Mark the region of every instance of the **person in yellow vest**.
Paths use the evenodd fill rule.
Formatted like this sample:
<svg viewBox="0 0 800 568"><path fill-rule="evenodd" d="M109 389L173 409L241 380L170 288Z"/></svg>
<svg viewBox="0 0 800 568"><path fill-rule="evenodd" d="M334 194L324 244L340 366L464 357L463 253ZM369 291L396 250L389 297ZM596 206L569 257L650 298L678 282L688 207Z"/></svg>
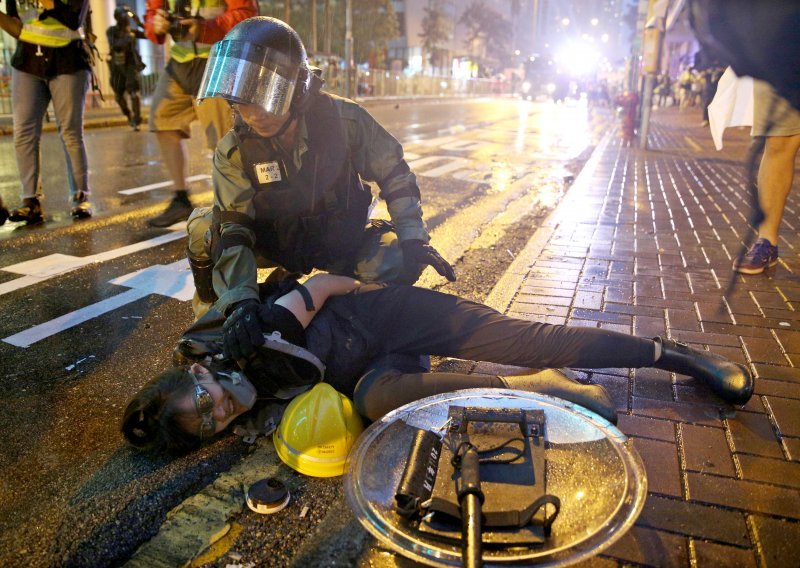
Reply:
<svg viewBox="0 0 800 568"><path fill-rule="evenodd" d="M258 10L255 0L148 0L145 18L145 34L152 41L162 45L169 34L173 42L170 51L170 58L153 94L150 111L150 131L156 133L164 162L174 185L175 195L165 211L147 222L153 227L165 227L188 218L193 209L188 192L188 163L185 139L189 138L191 122L199 119L207 138L208 149L214 150L219 139L232 127L231 111L225 101L219 100L197 107L196 97L212 44L221 39L236 23L256 15Z"/></svg>
<svg viewBox="0 0 800 568"><path fill-rule="evenodd" d="M84 26L88 21L89 0L41 0L19 14L16 4L11 0L7 13L0 12L0 27L19 41L12 59L12 103L14 118L14 141L16 158L20 176L22 204L10 212L9 220L33 225L43 222L40 145L43 121L48 106L52 101L60 136L65 152L72 216L77 219L92 217L92 209L89 201L88 162L83 133L84 107L90 79L90 66L87 48L84 44Z"/></svg>

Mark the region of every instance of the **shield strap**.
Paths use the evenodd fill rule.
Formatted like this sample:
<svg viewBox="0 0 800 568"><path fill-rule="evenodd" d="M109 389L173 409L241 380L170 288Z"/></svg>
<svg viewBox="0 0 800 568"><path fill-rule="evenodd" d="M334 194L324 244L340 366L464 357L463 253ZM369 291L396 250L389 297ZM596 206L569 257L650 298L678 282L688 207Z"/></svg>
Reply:
<svg viewBox="0 0 800 568"><path fill-rule="evenodd" d="M482 510L484 530L483 541L489 546L542 544L549 535L551 526L560 511L560 499L546 492L545 416L543 410L495 409L453 406L449 408L448 429L441 441L433 432L418 430L414 435L407 462L395 496L395 511L416 523L420 531L446 539L459 540L462 514L458 496L465 491L465 484L475 482L464 479L460 461L465 447L472 446L478 450L480 489L483 499Z"/></svg>

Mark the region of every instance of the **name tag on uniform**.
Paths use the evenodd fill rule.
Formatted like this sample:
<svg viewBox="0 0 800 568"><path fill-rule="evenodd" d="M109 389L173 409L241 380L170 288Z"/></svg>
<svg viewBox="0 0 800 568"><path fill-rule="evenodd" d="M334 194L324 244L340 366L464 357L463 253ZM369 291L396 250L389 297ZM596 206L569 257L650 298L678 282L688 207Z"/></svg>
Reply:
<svg viewBox="0 0 800 568"><path fill-rule="evenodd" d="M255 164L255 170L258 182L261 184L265 184L280 181L282 180L279 163L275 161Z"/></svg>

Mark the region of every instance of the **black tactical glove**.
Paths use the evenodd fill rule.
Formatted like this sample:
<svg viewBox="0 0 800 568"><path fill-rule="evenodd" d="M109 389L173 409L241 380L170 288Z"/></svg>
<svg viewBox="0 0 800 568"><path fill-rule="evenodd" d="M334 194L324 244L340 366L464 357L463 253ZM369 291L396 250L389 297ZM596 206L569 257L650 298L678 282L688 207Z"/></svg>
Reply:
<svg viewBox="0 0 800 568"><path fill-rule="evenodd" d="M456 280L456 276L453 267L430 245L420 240L406 240L401 243L404 258L404 262L414 264L430 265L442 276L452 283Z"/></svg>
<svg viewBox="0 0 800 568"><path fill-rule="evenodd" d="M256 352L256 348L264 343L263 333L259 316L262 305L257 301L251 298L238 303L233 311L227 317L223 327L223 348L225 356L236 361L247 360Z"/></svg>

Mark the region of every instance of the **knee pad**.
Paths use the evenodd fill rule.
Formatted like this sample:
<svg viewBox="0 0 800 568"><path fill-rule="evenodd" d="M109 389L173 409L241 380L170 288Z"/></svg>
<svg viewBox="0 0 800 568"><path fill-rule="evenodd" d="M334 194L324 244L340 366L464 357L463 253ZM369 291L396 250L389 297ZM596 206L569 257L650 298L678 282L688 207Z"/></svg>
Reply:
<svg viewBox="0 0 800 568"><path fill-rule="evenodd" d="M212 225L212 208L208 207L200 207L194 209L187 220L188 248L190 258L200 259L210 256L210 236L209 232Z"/></svg>

